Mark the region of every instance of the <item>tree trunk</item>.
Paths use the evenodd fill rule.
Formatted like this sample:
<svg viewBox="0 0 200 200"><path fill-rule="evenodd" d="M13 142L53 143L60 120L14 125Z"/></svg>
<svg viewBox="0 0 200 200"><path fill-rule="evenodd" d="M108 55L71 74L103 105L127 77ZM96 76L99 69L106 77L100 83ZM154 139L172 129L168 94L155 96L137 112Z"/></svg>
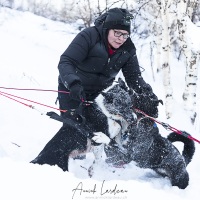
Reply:
<svg viewBox="0 0 200 200"><path fill-rule="evenodd" d="M198 70L198 66L197 64L199 60L199 54L193 51L191 51L191 57L189 58L188 59L186 71L185 82L185 90L183 94L184 106L185 110L189 112L189 115L192 123L194 124L196 116L196 94L197 90Z"/></svg>
<svg viewBox="0 0 200 200"><path fill-rule="evenodd" d="M186 60L186 67L185 84L185 88L182 97L183 97L184 105L184 109L188 112L192 123L194 124L196 116L196 99L197 83L198 77L197 79L198 69L197 63L199 59L199 54L196 50L192 50L192 44L188 43L186 35L188 34L185 34L189 31L187 27L188 20L190 20L187 15L189 15L189 17L191 17L193 12L192 10L192 6L195 1L193 0L189 0L187 1L181 1L178 6L178 12L179 10L178 17L179 17L178 24L179 40L181 48L185 56Z"/></svg>
<svg viewBox="0 0 200 200"><path fill-rule="evenodd" d="M168 9L171 2L171 0L165 0L164 3L164 5L162 5L161 12L162 19L163 23L162 42L161 47L162 45L161 60L162 65L163 81L165 93L166 102L165 103L165 109L166 117L169 118L172 116L173 97L173 91L171 86L171 82L170 63L170 54L171 50L170 39L170 25L169 21L171 20L170 17L171 17L169 12Z"/></svg>

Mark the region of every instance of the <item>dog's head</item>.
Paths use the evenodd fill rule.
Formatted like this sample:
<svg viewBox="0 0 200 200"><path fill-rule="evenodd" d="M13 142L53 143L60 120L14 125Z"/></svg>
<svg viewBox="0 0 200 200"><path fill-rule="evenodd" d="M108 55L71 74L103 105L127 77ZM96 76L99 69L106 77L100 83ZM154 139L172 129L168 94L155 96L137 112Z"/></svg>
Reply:
<svg viewBox="0 0 200 200"><path fill-rule="evenodd" d="M130 96L128 88L127 88L125 83L120 77L118 81L118 82L105 90L101 93L103 97L102 102L102 106L100 106L101 108L104 107L104 108L103 112L106 113L107 111L107 117L108 115L108 114L114 118L115 119L119 119L120 121L120 118L124 120L130 124L131 123L134 121L136 116L134 115L133 110L132 100Z"/></svg>

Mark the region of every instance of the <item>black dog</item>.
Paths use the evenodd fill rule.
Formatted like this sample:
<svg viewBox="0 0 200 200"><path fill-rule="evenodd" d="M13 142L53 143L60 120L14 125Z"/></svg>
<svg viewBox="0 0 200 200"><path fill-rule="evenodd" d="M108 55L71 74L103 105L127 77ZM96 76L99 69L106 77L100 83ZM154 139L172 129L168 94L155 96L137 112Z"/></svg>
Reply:
<svg viewBox="0 0 200 200"><path fill-rule="evenodd" d="M110 138L114 138L123 129L125 130L128 126L134 119L134 117L131 109L132 103L130 96L126 90L124 83L120 78L119 83L112 86L107 89L103 93L98 96L96 101L92 103L88 106L84 106L82 112L83 117L86 119L85 123L81 124L75 120L69 118L63 121L63 125L53 138L48 142L44 148L39 154L31 163L40 164L58 165L63 171L68 171L68 161L70 156L76 155L81 153L85 153L91 150L91 146L98 146L99 144L91 140L95 135L93 134L96 132L102 132ZM112 132L114 131L109 128L115 126L116 133ZM108 108L104 107L105 103ZM104 102L110 102L107 104ZM111 107L108 105L113 105Z"/></svg>
<svg viewBox="0 0 200 200"><path fill-rule="evenodd" d="M121 146L115 140L111 139L109 144L106 146L105 150L107 157L106 163L111 163L115 165L122 163L126 164L134 160L140 168L149 168L155 170L159 174L163 176L167 176L170 180L173 186L177 186L182 189L186 188L189 183L189 176L186 167L192 159L195 149L194 142L187 138L182 135L179 135L173 132L166 138L162 137L159 132L158 128L152 119L146 117L139 113L135 112L137 115L137 120L128 127L127 132L124 132L121 136ZM137 100L136 104L138 108L149 114L149 115L157 117L156 108L147 109L149 108L147 107L158 106L158 102L154 102L151 104L149 97L144 95L140 95L133 93L132 96L133 106L135 107L134 102ZM176 147L171 143L176 141L180 141L184 143L184 149L181 155ZM153 109L153 113L149 112ZM141 96L141 100L139 99Z"/></svg>

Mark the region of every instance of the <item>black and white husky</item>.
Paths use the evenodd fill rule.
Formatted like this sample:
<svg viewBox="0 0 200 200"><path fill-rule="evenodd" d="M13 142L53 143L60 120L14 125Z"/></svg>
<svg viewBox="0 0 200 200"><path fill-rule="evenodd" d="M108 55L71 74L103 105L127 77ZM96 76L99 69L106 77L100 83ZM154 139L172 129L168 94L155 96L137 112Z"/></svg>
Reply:
<svg viewBox="0 0 200 200"><path fill-rule="evenodd" d="M124 83L120 78L119 82L108 88L103 92L97 98L94 102L91 102L89 106L84 106L82 109L82 114L86 119L85 123L81 124L74 120L70 119L66 119L63 124L63 125L53 138L48 142L44 148L39 154L31 163L55 165L59 166L63 171L68 171L68 165L69 157L77 156L77 154L81 154L86 153L90 151L94 152L96 158L93 166L90 167L89 171L89 175L92 176L94 169L94 165L98 163L101 158L101 149L102 151L101 143L105 143L111 139L109 138L118 138L121 132L123 132L127 129L128 125L134 121L134 114L132 111L132 101L130 96L127 90L128 89L124 87Z"/></svg>

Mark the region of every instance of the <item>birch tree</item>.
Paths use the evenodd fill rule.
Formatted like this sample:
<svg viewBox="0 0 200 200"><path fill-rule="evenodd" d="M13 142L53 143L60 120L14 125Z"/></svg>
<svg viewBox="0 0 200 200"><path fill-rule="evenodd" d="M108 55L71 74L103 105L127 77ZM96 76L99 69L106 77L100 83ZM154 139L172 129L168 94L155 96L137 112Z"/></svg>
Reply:
<svg viewBox="0 0 200 200"><path fill-rule="evenodd" d="M172 19L172 15L169 11L169 9L171 5L171 0L163 0L161 4L161 16L163 24L162 37L161 48L161 62L162 66L163 82L165 93L165 109L166 117L169 118L172 116L173 102L173 90L171 86L171 74L170 69L171 65L170 60L171 51L170 34L170 23Z"/></svg>
<svg viewBox="0 0 200 200"><path fill-rule="evenodd" d="M179 40L181 48L185 57L186 63L185 85L185 88L183 93L184 109L188 112L192 123L194 123L197 114L196 113L196 101L197 83L199 56L199 50L195 50L190 43L187 38L188 32L191 30L188 30L188 23L192 23L190 19L192 18L194 9L196 4L196 0L185 0L180 2L178 5L178 23Z"/></svg>

